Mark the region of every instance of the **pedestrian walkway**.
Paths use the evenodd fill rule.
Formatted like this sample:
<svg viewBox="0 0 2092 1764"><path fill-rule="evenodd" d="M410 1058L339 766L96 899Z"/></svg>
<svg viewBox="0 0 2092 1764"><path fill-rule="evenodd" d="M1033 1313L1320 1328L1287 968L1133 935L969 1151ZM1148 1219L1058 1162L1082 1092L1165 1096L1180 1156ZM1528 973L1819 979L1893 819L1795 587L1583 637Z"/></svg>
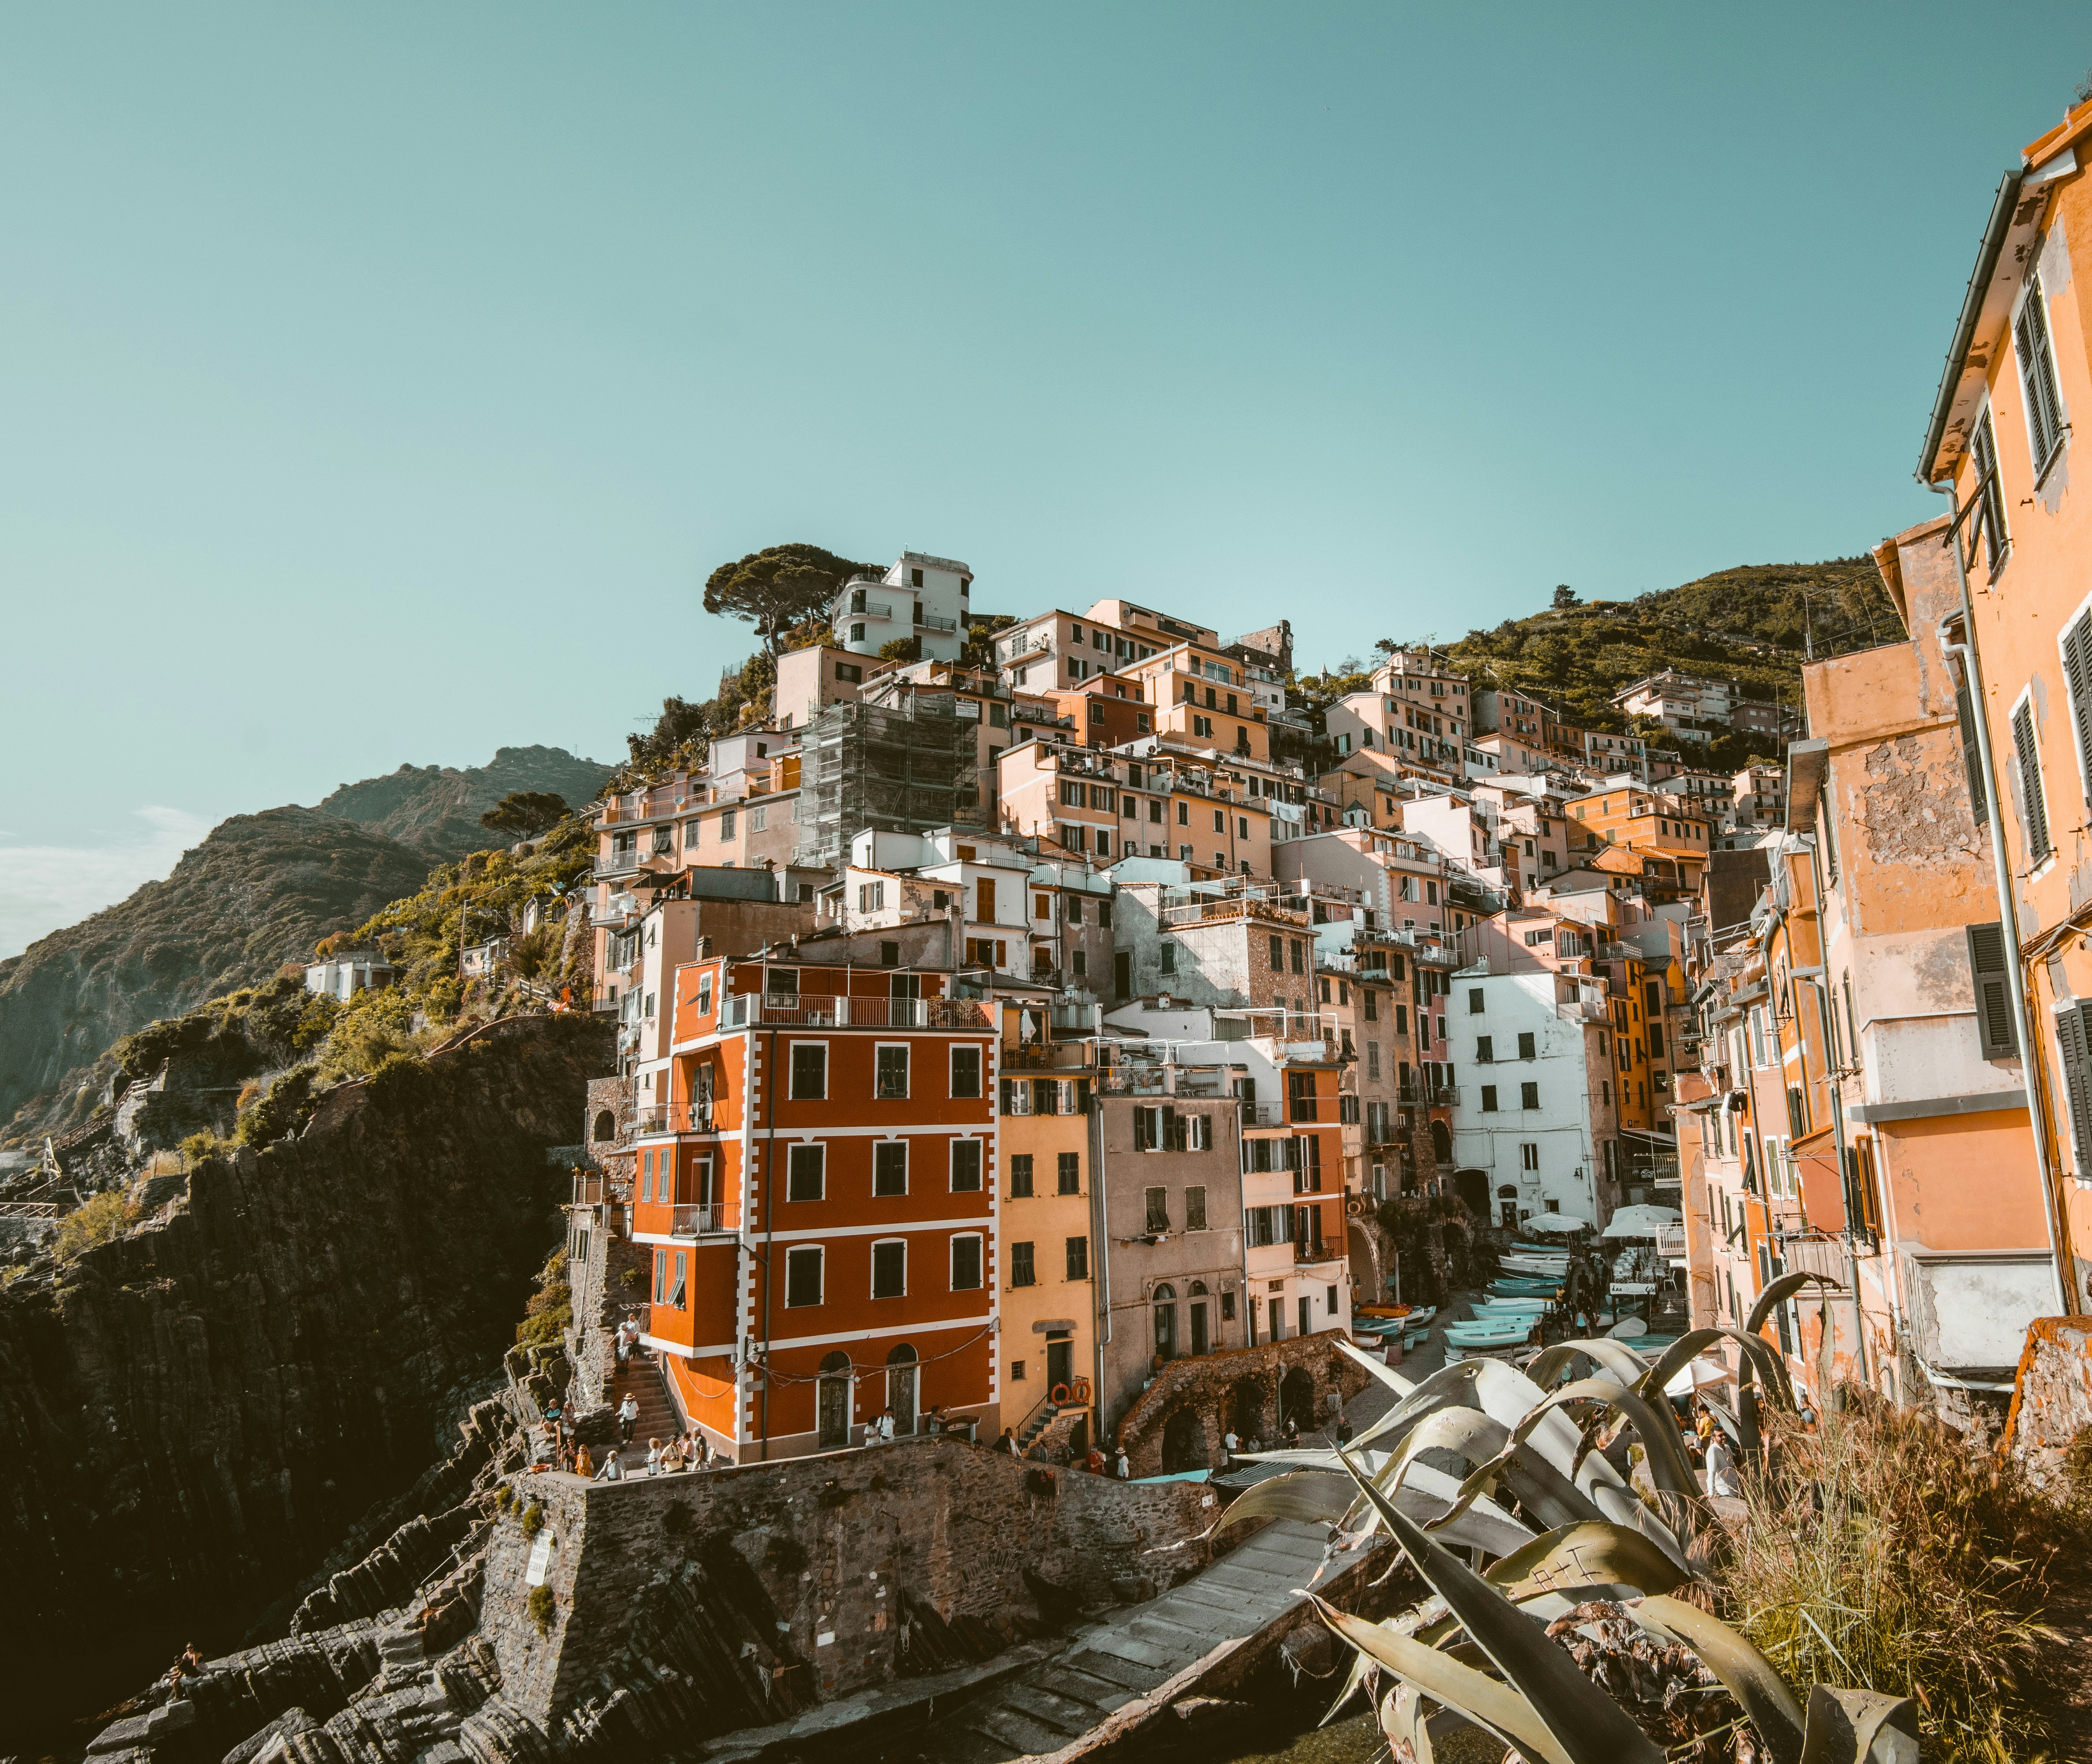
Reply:
<svg viewBox="0 0 2092 1764"><path fill-rule="evenodd" d="M1115 1711L1195 1664L1221 1643L1256 1635L1303 1602L1299 1589L1320 1584L1359 1559L1355 1553L1337 1556L1324 1572L1328 1527L1303 1521L1274 1520L1197 1576L1156 1599L1123 1611L1107 1623L1078 1636L1068 1654L1033 1667L946 1715L919 1738L919 1755L938 1764L1001 1764L1018 1757L1056 1752L1093 1729Z"/></svg>
<svg viewBox="0 0 2092 1764"><path fill-rule="evenodd" d="M639 1411L630 1446L619 1446L620 1460L629 1472L636 1465L643 1469L649 1439L658 1439L664 1444L681 1429L663 1381L663 1372L655 1359L635 1354L627 1364L614 1372L607 1398L614 1410L620 1407L628 1392L637 1400Z"/></svg>

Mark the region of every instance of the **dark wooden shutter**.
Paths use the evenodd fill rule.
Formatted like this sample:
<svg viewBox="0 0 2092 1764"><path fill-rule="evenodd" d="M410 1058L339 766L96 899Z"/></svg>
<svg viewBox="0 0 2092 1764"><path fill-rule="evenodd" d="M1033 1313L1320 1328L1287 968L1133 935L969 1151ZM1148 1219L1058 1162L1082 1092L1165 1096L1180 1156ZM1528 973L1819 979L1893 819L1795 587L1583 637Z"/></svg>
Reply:
<svg viewBox="0 0 2092 1764"><path fill-rule="evenodd" d="M2057 1014L2055 1019L2060 1051L2077 1174L2092 1173L2092 1024L2088 1024L2088 1005L2081 1001Z"/></svg>
<svg viewBox="0 0 2092 1764"><path fill-rule="evenodd" d="M2045 466L2061 435L2062 421L2046 309L2045 291L2038 279L2029 292L2015 326L2015 338L2034 439L2036 471Z"/></svg>
<svg viewBox="0 0 2092 1764"><path fill-rule="evenodd" d="M2061 651L2081 780L2092 779L2092 617L2080 616L2064 633ZM2092 802L2092 783L2086 784L2086 800Z"/></svg>
<svg viewBox="0 0 2092 1764"><path fill-rule="evenodd" d="M2014 741L2021 774L2021 813L2029 867L2044 860L2051 852L2038 751L2034 725L2031 700L2021 704L2012 716Z"/></svg>
<svg viewBox="0 0 2092 1764"><path fill-rule="evenodd" d="M1987 820L1988 808L1979 741L1975 725L1973 702L1964 669L1957 667L1955 671L1956 711L1964 769L1973 816L1980 827Z"/></svg>
<svg viewBox="0 0 2092 1764"><path fill-rule="evenodd" d="M1989 1060L2016 1057L2018 1049L2011 1003L2005 948L2001 922L1966 927L1969 957L1977 1010L1977 1021L1983 1059Z"/></svg>

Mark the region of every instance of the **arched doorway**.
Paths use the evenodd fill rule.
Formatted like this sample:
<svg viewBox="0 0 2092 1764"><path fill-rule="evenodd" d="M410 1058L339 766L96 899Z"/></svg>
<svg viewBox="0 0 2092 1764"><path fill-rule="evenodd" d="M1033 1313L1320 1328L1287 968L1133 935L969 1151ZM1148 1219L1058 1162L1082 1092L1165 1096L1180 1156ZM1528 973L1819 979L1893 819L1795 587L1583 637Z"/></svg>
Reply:
<svg viewBox="0 0 2092 1764"><path fill-rule="evenodd" d="M895 1347L888 1355L886 1377L886 1406L893 1412L896 1436L913 1435L916 1430L918 1368L917 1351L906 1342Z"/></svg>
<svg viewBox="0 0 2092 1764"><path fill-rule="evenodd" d="M1486 1223L1489 1212L1489 1184L1485 1174L1479 1170L1467 1169L1456 1172L1454 1181L1455 1192L1474 1219Z"/></svg>
<svg viewBox="0 0 2092 1764"><path fill-rule="evenodd" d="M594 1143L602 1144L613 1142L616 1135L615 1118L612 1110L605 1109L599 1112L595 1118L591 1136Z"/></svg>
<svg viewBox="0 0 2092 1764"><path fill-rule="evenodd" d="M1312 1373L1297 1365L1285 1374L1280 1383L1281 1429L1289 1420L1304 1434L1316 1426L1315 1383Z"/></svg>
<svg viewBox="0 0 2092 1764"><path fill-rule="evenodd" d="M1519 1224L1518 1189L1515 1185L1506 1184L1499 1187L1497 1191L1501 1217L1500 1221L1504 1229L1515 1230Z"/></svg>
<svg viewBox="0 0 2092 1764"><path fill-rule="evenodd" d="M1176 1295L1173 1286L1163 1282L1155 1288L1152 1296L1155 1358L1158 1362L1167 1361L1176 1355Z"/></svg>
<svg viewBox="0 0 2092 1764"><path fill-rule="evenodd" d="M1452 1150L1450 1131L1446 1122L1435 1118L1429 1122L1435 1161L1441 1165L1449 1164L1452 1159Z"/></svg>
<svg viewBox="0 0 2092 1764"><path fill-rule="evenodd" d="M1193 1281L1189 1288L1189 1317L1191 1352L1194 1356L1203 1355L1209 1351L1208 1290L1204 1282Z"/></svg>
<svg viewBox="0 0 2092 1764"><path fill-rule="evenodd" d="M1234 1384L1230 1394L1230 1425L1242 1441L1260 1440L1264 1437L1266 1387L1259 1380L1243 1378Z"/></svg>
<svg viewBox="0 0 2092 1764"><path fill-rule="evenodd" d="M851 1363L847 1354L834 1351L822 1360L817 1381L817 1426L819 1446L823 1450L840 1449L850 1444L852 1383Z"/></svg>
<svg viewBox="0 0 2092 1764"><path fill-rule="evenodd" d="M1165 1475L1208 1466L1208 1452L1203 1418L1195 1407L1187 1404L1173 1410L1165 1419L1163 1432L1162 1470Z"/></svg>

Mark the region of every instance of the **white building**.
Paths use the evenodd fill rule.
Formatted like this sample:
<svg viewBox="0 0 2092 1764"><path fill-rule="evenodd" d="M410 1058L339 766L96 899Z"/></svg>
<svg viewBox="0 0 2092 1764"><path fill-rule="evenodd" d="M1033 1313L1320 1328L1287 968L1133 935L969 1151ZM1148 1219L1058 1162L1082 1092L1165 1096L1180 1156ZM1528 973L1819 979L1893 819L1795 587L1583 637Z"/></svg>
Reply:
<svg viewBox="0 0 2092 1764"><path fill-rule="evenodd" d="M1492 1220L1513 1230L1545 1213L1571 1215L1602 1230L1598 1182L1616 1156L1617 1129L1610 1058L1610 1013L1604 981L1547 971L1501 975L1472 969L1453 975L1448 1012L1449 1051L1460 1077L1453 1118L1454 1158L1460 1171L1480 1171L1486 1181Z"/></svg>
<svg viewBox="0 0 2092 1764"><path fill-rule="evenodd" d="M309 992L324 994L344 1002L357 992L387 987L395 983L395 971L392 965L373 950L342 952L330 958L308 964L305 969L305 986Z"/></svg>
<svg viewBox="0 0 2092 1764"><path fill-rule="evenodd" d="M880 578L854 577L837 592L831 618L836 645L854 654L876 655L886 643L914 636L920 638L922 657L955 660L961 653L970 616L970 566L957 560L907 551Z"/></svg>

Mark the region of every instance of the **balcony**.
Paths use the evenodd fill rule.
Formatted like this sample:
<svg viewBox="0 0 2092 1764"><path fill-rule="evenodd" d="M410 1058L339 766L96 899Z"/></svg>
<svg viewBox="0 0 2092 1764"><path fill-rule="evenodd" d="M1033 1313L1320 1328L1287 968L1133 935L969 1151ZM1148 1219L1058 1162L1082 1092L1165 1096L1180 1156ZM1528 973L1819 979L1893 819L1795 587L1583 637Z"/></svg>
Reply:
<svg viewBox="0 0 2092 1764"><path fill-rule="evenodd" d="M1328 1245L1312 1240L1295 1239L1292 1245L1295 1264L1305 1265L1332 1263L1339 1260L1339 1252Z"/></svg>
<svg viewBox="0 0 2092 1764"><path fill-rule="evenodd" d="M686 1102L638 1109L631 1131L634 1137L672 1132L710 1133L715 1131L713 1110L710 1104L694 1105Z"/></svg>
<svg viewBox="0 0 2092 1764"><path fill-rule="evenodd" d="M845 612L839 615L839 618L869 617L890 620L893 616L893 606L891 603L871 600L853 594L850 607Z"/></svg>
<svg viewBox="0 0 2092 1764"><path fill-rule="evenodd" d="M914 624L917 629L942 632L954 632L958 629L957 620L926 613L918 605L914 619Z"/></svg>
<svg viewBox="0 0 2092 1764"><path fill-rule="evenodd" d="M627 851L615 853L607 858L598 858L592 867L593 876L600 879L634 874L642 867L642 855L636 848Z"/></svg>
<svg viewBox="0 0 2092 1764"><path fill-rule="evenodd" d="M1005 1074L1020 1071L1086 1071L1096 1065L1096 1055L1087 1042L1078 1041L1057 1043L1002 1044L999 1069Z"/></svg>
<svg viewBox="0 0 2092 1764"><path fill-rule="evenodd" d="M1688 1255L1685 1228L1682 1223L1658 1226L1657 1232L1656 1242L1658 1255L1667 1260L1684 1265Z"/></svg>
<svg viewBox="0 0 2092 1764"><path fill-rule="evenodd" d="M1558 1000L1556 1008L1558 1017L1565 1021L1604 1025L1610 1021L1610 1008L1603 999L1581 998Z"/></svg>
<svg viewBox="0 0 2092 1764"><path fill-rule="evenodd" d="M833 995L779 996L736 994L724 1000L720 1021L725 1030L758 1027L892 1028L986 1030L990 1020L979 1004L971 1000L863 997Z"/></svg>
<svg viewBox="0 0 2092 1764"><path fill-rule="evenodd" d="M1319 1118L1319 1099L1312 1096L1298 1096L1288 1099L1287 1113L1289 1121L1295 1123L1314 1124Z"/></svg>
<svg viewBox="0 0 2092 1764"><path fill-rule="evenodd" d="M693 1237L737 1230L739 1209L737 1204L716 1204L674 1205L669 1234L677 1237Z"/></svg>
<svg viewBox="0 0 2092 1764"><path fill-rule="evenodd" d="M1259 1101L1243 1099L1238 1105L1242 1127L1281 1127L1286 1124L1283 1105L1275 1101Z"/></svg>

